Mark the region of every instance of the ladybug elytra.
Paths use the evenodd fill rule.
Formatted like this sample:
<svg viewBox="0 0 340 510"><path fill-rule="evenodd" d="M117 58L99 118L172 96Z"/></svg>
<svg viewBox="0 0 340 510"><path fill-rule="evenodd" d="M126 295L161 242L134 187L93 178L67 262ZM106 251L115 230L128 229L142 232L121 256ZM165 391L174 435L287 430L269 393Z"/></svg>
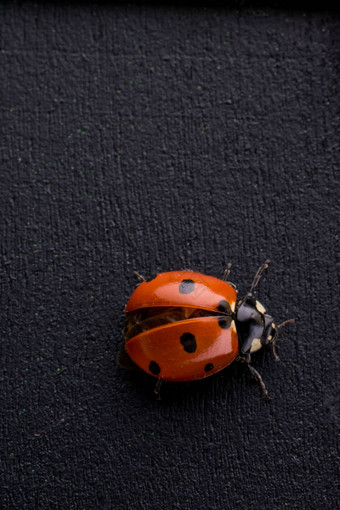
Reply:
<svg viewBox="0 0 340 510"><path fill-rule="evenodd" d="M244 362L261 385L264 395L268 398L268 393L260 375L250 364L251 354L266 346L271 346L274 356L278 360L275 350L278 328L293 320L286 321L277 327L261 303L255 299L253 292L270 261L267 260L258 270L249 291L244 298L238 301L236 287L227 281L230 271L230 263L222 279L187 270L161 273L149 282L136 273L142 283L133 292L125 308L126 315L123 354L120 359L127 354L129 359L143 371L158 379L155 392L158 393L162 381L191 381L205 378L222 370L235 360Z"/></svg>

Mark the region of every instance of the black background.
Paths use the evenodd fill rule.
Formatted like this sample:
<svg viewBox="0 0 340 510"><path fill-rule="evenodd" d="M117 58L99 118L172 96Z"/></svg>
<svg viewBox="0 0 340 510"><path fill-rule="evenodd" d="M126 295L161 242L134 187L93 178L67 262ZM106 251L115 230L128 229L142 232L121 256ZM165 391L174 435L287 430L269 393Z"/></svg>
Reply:
<svg viewBox="0 0 340 510"><path fill-rule="evenodd" d="M6 509L269 509L337 509L336 344L339 340L336 258L338 252L339 182L336 174L339 144L338 87L338 17L335 12L272 9L268 7L212 8L148 4L132 5L2 2L1 7L1 364L2 505ZM233 263L231 278L242 294L247 291L257 268L268 256L273 262L257 294L278 322L295 316L297 323L286 327L277 346L282 362L276 363L268 352L254 355L254 365L261 373L273 398L268 404L244 367L232 365L221 373L202 382L165 385L160 403L153 396L154 380L145 375L126 372L116 366L115 357L122 338L123 308L136 283L132 271L137 270L148 278L163 270L190 268L220 277L229 261Z"/></svg>

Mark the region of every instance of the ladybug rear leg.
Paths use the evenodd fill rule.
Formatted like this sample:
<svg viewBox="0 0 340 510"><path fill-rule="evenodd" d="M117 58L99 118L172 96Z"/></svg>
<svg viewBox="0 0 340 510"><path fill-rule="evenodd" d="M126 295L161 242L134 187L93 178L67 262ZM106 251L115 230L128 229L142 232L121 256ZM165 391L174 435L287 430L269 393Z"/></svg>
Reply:
<svg viewBox="0 0 340 510"><path fill-rule="evenodd" d="M161 400L160 393L160 389L162 385L163 380L159 378L157 381L157 382L154 389L154 393L157 397L157 400Z"/></svg>
<svg viewBox="0 0 340 510"><path fill-rule="evenodd" d="M134 271L134 274L137 278L139 282L145 282L146 280L146 278L144 277L136 271Z"/></svg>
<svg viewBox="0 0 340 510"><path fill-rule="evenodd" d="M259 268L254 278L249 291L247 295L252 295L252 294L254 290L258 285L261 278L264 272L268 267L268 266L271 261L268 258Z"/></svg>

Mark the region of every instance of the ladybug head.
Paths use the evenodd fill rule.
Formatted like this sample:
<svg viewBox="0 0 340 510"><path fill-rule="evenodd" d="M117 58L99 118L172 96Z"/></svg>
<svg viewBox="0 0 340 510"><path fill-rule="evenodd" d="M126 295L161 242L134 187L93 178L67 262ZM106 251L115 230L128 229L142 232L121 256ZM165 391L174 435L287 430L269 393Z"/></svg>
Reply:
<svg viewBox="0 0 340 510"><path fill-rule="evenodd" d="M255 299L252 295L248 295L243 301L240 301L236 312L236 325L239 341L239 345L240 353L244 354L256 352L263 347L272 344L274 345L277 334L277 328L271 316L267 314L265 309L261 303Z"/></svg>

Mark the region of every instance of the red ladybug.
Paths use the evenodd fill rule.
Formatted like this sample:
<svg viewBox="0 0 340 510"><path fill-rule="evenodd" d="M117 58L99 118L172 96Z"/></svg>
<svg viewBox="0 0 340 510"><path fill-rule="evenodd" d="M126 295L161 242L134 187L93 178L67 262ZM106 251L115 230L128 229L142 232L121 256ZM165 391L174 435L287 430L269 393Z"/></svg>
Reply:
<svg viewBox="0 0 340 510"><path fill-rule="evenodd" d="M290 320L276 326L271 316L267 314L265 308L253 297L253 292L270 261L266 261L258 270L249 291L242 300L237 301L237 292L234 285L226 281L230 272L230 264L225 272L222 280L193 271L175 271L158 274L154 279L147 281L137 274L142 282L132 294L125 308L126 317L124 347L129 359L142 370L158 379L155 392L158 393L162 381L191 381L205 378L220 371L235 360L245 362L260 384L263 392L267 398L268 393L260 375L250 364L252 353L267 345L271 345L276 360L275 345L278 328Z"/></svg>

